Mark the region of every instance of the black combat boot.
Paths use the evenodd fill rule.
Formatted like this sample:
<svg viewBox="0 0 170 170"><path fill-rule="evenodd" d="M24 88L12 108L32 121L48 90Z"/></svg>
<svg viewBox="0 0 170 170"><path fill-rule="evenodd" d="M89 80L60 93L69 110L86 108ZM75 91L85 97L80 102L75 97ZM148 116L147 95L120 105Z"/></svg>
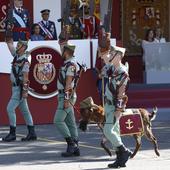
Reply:
<svg viewBox="0 0 170 170"><path fill-rule="evenodd" d="M119 162L120 158L120 154L119 151L114 152L116 153L116 158L114 163L110 164L108 164L108 167L111 168L119 168L120 167ZM121 167L126 167L126 165L122 165Z"/></svg>
<svg viewBox="0 0 170 170"><path fill-rule="evenodd" d="M76 147L74 152L74 156L80 156L79 142L79 140L77 139L73 139L73 140L76 145Z"/></svg>
<svg viewBox="0 0 170 170"><path fill-rule="evenodd" d="M118 151L116 153L117 157L115 162L111 164L108 165L109 168L115 168L126 167L126 163L131 155L132 155L132 152L127 149L124 145L120 145L122 146L118 147Z"/></svg>
<svg viewBox="0 0 170 170"><path fill-rule="evenodd" d="M28 126L30 125L27 126L28 130L28 135L24 138L21 139L21 141L32 141L37 140L37 138L34 128L34 126Z"/></svg>
<svg viewBox="0 0 170 170"><path fill-rule="evenodd" d="M16 139L16 127L12 126L10 126L10 131L8 135L6 137L2 138L2 141L9 142L17 140Z"/></svg>
<svg viewBox="0 0 170 170"><path fill-rule="evenodd" d="M126 163L132 154L132 152L123 145L119 146L121 147L118 147L120 155L120 162L119 160L120 167L123 167Z"/></svg>
<svg viewBox="0 0 170 170"><path fill-rule="evenodd" d="M71 137L67 137L69 138L65 138L65 139L67 143L67 148L66 152L61 153L61 156L64 157L78 156L80 155L75 155L79 153L77 153L78 147L77 146Z"/></svg>

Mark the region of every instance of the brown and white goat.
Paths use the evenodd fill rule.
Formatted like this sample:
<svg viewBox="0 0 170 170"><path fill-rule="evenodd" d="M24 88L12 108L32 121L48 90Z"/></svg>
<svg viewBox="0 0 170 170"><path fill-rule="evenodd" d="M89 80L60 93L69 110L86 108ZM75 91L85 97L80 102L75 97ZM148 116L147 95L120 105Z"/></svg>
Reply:
<svg viewBox="0 0 170 170"><path fill-rule="evenodd" d="M142 136L144 136L153 143L154 147L154 150L157 156L160 156L160 154L158 150L158 145L157 140L153 134L152 130L151 121L155 119L156 115L158 109L155 107L151 113L147 110L143 108L140 108L138 109L141 115L144 127L144 133L133 134L133 138L134 137L136 142L136 146L131 157L132 158L135 156L141 146L141 140ZM102 130L103 133L103 127L105 120L104 110L103 107L99 106L98 108L92 108L94 107L88 108L80 109L81 117L82 118L80 122L79 128L83 131L86 131L87 129L87 124L91 122L97 123L98 127ZM111 156L112 154L110 150L106 145L107 141L105 137L104 136L101 142L101 145L107 153Z"/></svg>

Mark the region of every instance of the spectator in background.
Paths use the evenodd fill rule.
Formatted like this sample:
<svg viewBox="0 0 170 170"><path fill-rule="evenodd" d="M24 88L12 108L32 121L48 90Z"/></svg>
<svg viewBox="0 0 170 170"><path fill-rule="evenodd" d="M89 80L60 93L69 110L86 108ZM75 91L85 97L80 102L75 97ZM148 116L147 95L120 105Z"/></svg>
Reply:
<svg viewBox="0 0 170 170"><path fill-rule="evenodd" d="M44 38L46 40L57 40L57 35L56 30L55 23L49 20L50 11L49 9L45 9L41 11L42 17L42 21L41 21L38 23L40 27L40 33Z"/></svg>
<svg viewBox="0 0 170 170"><path fill-rule="evenodd" d="M29 15L28 10L23 8L23 0L15 0L13 1L14 3L14 9L10 9L8 10L7 21L7 25L11 25L12 23L13 27L13 31L12 29L13 35L13 39L14 41L18 41L19 39L24 40L28 40L30 38L29 21Z"/></svg>
<svg viewBox="0 0 170 170"><path fill-rule="evenodd" d="M31 37L31 41L40 41L44 40L44 38L41 34L40 36L40 26L37 24L33 24L32 28Z"/></svg>
<svg viewBox="0 0 170 170"><path fill-rule="evenodd" d="M83 31L82 25L78 16L77 15L77 9L75 8L71 8L70 10L69 21L70 31L70 35L69 39L82 39Z"/></svg>
<svg viewBox="0 0 170 170"><path fill-rule="evenodd" d="M154 42L154 34L155 36L154 31L153 29L148 29L146 33L145 40L142 41L147 42Z"/></svg>
<svg viewBox="0 0 170 170"><path fill-rule="evenodd" d="M142 40L142 48L145 44L150 43L154 43L154 30L152 29L148 29L146 32L145 38L146 39Z"/></svg>
<svg viewBox="0 0 170 170"><path fill-rule="evenodd" d="M163 36L162 30L160 28L156 28L155 31L155 35L154 42L159 43L165 43L166 41L166 40Z"/></svg>
<svg viewBox="0 0 170 170"><path fill-rule="evenodd" d="M148 44L155 43L154 39L155 37L154 30L152 29L148 29L146 33L145 39L143 41L142 39L142 44L143 60L143 68L144 70L149 68L153 68L153 65L155 65L155 56L151 55L148 56L148 54L146 55L145 49Z"/></svg>
<svg viewBox="0 0 170 170"><path fill-rule="evenodd" d="M82 17L80 17L80 20L83 26L84 31L83 34L83 38L90 39L94 37L95 29L95 17L90 15L90 8L88 4L87 3L84 7L84 13Z"/></svg>

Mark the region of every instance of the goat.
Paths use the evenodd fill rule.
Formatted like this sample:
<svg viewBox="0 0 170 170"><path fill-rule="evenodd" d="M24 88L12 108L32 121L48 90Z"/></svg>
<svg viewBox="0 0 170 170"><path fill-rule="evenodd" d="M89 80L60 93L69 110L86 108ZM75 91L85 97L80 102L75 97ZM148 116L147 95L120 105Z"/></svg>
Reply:
<svg viewBox="0 0 170 170"><path fill-rule="evenodd" d="M156 117L157 112L158 110L156 106L151 113L145 109L143 108L138 108L142 118L144 128L144 132L139 134L133 134L134 139L135 137L136 144L135 151L134 149L132 156L131 154L131 158L133 158L141 147L141 139L143 135L154 144L154 150L157 156L160 156L160 154L158 150L158 145L157 140L153 134L152 129L151 123ZM87 124L91 122L91 121L95 122L102 131L103 133L103 126L105 122L104 108L101 106L97 106L99 107L94 107L80 108L81 118L82 118L80 122L79 128L83 131L86 131L87 129ZM106 145L107 140L104 136L101 142L101 147L103 147L106 152L111 156L112 156L112 154L110 150Z"/></svg>

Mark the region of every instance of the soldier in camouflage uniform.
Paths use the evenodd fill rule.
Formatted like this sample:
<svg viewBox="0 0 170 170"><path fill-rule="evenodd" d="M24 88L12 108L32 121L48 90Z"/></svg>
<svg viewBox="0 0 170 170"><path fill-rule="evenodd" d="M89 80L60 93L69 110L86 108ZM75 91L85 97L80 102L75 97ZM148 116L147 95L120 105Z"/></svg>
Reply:
<svg viewBox="0 0 170 170"><path fill-rule="evenodd" d="M10 131L8 135L1 140L8 142L16 140L16 115L15 110L18 106L21 111L24 117L24 119L28 128L28 135L20 140L25 141L36 140L37 138L34 129L32 117L28 107L27 101L29 82L28 76L29 72L29 68L30 64L27 58L26 50L28 45L26 41L19 41L16 48L14 47L12 37L10 40L8 37L7 43L9 50L14 58L12 64L11 74L10 76L12 87L12 95L7 107L7 109L10 125Z"/></svg>
<svg viewBox="0 0 170 170"><path fill-rule="evenodd" d="M131 152L124 146L120 136L120 132L119 121L121 114L125 108L124 99L127 86L129 80L129 76L126 68L121 62L125 52L125 49L120 47L114 46L104 53L100 53L101 58L103 59L106 64L108 68L106 72L107 78L108 76L108 81L106 86L105 97L105 111L106 121L104 127L104 133L106 137L112 144L117 156L116 161L113 163L108 165L109 168L116 168L125 167L128 160L131 154Z"/></svg>
<svg viewBox="0 0 170 170"><path fill-rule="evenodd" d="M76 124L73 105L75 104L76 100L76 94L74 88L74 86L76 74L78 70L74 55L75 46L67 43L65 40L63 41L60 40L60 44L61 48L62 56L64 63L61 67L59 73L58 81L57 82L57 86L59 94L58 95L58 105L56 113L54 118L54 122L56 125L59 131L65 139L67 143L67 148L66 152L62 153L61 156L66 157L75 156L79 156L80 154L79 148L78 145L78 132Z"/></svg>

